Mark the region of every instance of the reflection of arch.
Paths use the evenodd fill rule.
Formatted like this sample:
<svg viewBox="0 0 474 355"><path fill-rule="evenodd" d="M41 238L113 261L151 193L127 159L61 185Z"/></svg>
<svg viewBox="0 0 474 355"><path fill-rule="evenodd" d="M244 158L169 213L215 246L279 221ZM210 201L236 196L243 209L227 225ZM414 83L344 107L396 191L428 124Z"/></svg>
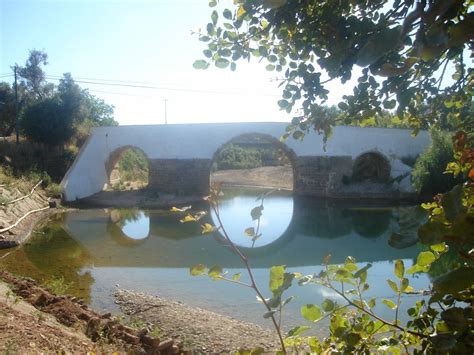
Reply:
<svg viewBox="0 0 474 355"><path fill-rule="evenodd" d="M390 177L391 170L391 166L388 159L382 154L378 152L373 151L369 152L363 153L356 158L353 165L352 174L352 181L364 181L369 180L369 181L381 183L389 181Z"/></svg>
<svg viewBox="0 0 474 355"><path fill-rule="evenodd" d="M140 210L130 209L125 209L121 210L115 209L109 210L109 222L107 225L107 230L110 234L111 238L120 245L125 246L136 246L142 244L150 236L149 227L150 222L148 216L144 216L148 221L148 231L147 235L143 238L135 238L126 234L123 230L123 228L127 221L134 220L141 218L140 214L141 212Z"/></svg>
<svg viewBox="0 0 474 355"><path fill-rule="evenodd" d="M146 158L148 167L149 167L149 159L146 153L140 148L136 146L130 145L125 145L111 152L105 165L105 169L107 174L107 187L110 187L111 183L111 174L114 169L114 168L122 156L125 151L130 150L135 150L141 152L145 157ZM148 179L149 181L149 176Z"/></svg>
<svg viewBox="0 0 474 355"><path fill-rule="evenodd" d="M231 144L242 145L242 141L246 141L254 140L253 144L264 143L269 143L277 150L281 150L288 159L291 165L292 169L292 176L293 186L295 186L295 166L296 156L295 152L284 143L277 138L272 135L252 132L240 134L232 138L218 148L213 155L212 160L211 166L217 159L219 155L227 146ZM252 144L250 141L249 144Z"/></svg>
<svg viewBox="0 0 474 355"><path fill-rule="evenodd" d="M356 233L365 238L372 239L378 238L382 235L388 230L392 213L391 209L354 209L349 211L352 218L352 224L354 229Z"/></svg>

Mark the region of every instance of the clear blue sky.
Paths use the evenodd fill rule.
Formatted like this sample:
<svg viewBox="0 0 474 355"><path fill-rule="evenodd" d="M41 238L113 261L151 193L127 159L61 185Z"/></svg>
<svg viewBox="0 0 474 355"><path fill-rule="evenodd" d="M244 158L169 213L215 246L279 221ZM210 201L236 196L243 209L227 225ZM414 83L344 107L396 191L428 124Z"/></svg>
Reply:
<svg viewBox="0 0 474 355"><path fill-rule="evenodd" d="M168 123L208 122L281 121L289 121L291 116L279 110L277 104L281 92L270 79L278 74L266 72L263 63L239 63L235 72L213 68L203 71L193 70L192 63L197 59L201 59L204 46L191 32L205 27L209 20L211 11L206 0L0 0L0 74L11 72L10 66L16 63L23 65L30 49L45 50L49 56L49 64L46 68L46 74L59 76L68 71L76 78L86 78L146 82L165 89L156 90L79 84L115 107L116 119L122 124L155 124L164 123L164 99L167 99ZM336 84L333 88L332 103L343 95L343 88ZM221 0L222 5L232 6L232 0Z"/></svg>

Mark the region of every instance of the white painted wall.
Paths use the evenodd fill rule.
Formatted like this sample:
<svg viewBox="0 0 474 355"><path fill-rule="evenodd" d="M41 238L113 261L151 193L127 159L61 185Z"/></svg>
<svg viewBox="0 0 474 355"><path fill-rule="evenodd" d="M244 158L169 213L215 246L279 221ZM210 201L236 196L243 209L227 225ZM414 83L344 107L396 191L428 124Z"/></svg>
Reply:
<svg viewBox="0 0 474 355"><path fill-rule="evenodd" d="M142 149L149 159L211 159L216 151L233 138L242 134L253 133L266 134L278 139L285 131L287 123L218 123L211 124L155 125L107 127L94 128L91 135L61 183L64 191L66 201L71 201L89 196L102 190L107 180L106 163L111 153L121 147L130 145ZM334 135L328 140L326 152L324 151L322 137L311 131L301 142L290 138L285 143L298 156L335 156L348 155L354 158L367 151L377 151L385 155L393 162L401 157L418 155L429 143L430 139L427 132L420 132L418 136L413 138L410 130L339 126L334 128Z"/></svg>

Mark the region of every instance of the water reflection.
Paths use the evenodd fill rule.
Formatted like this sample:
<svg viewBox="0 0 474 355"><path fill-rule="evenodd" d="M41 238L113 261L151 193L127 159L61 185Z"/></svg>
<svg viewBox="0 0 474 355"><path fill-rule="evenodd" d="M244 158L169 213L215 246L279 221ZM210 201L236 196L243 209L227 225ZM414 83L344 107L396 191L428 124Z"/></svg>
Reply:
<svg viewBox="0 0 474 355"><path fill-rule="evenodd" d="M224 283L213 283L211 288L207 279L189 277L188 268L196 263L218 264L234 273L242 268L240 259L234 255L219 233L202 235L199 224L178 222L182 215L166 211L116 210L74 210L54 218L26 244L0 261L0 265L11 271L45 280L53 276L63 276L67 282L75 282L72 292L97 306L110 307L113 303L109 294L116 284L181 300L199 306L208 306L222 310L233 316L248 320L260 311L260 305L253 302L254 298L249 292ZM244 229L253 225L249 211L259 203L255 201L256 194L236 194L228 193L221 204L221 214L230 235L243 249L255 271L258 281L264 285L268 282L267 267L283 264L293 270L308 273L316 272L325 255L331 254L333 263L342 263L349 254L361 262L370 262L374 264L371 275L375 284L373 295L386 297L392 293L384 281L391 275L391 260L398 259L411 260L417 255L417 248L396 249L389 246L388 241L392 231L397 229L399 211L388 208L379 209L337 205L296 200L282 194L269 197L265 202L262 221L262 236L251 249L251 238L244 235ZM312 303L323 299L322 289L295 287L290 293L298 295L300 302ZM212 224L212 215L207 215L202 222ZM422 285L427 281L421 278L415 281ZM249 310L242 315L242 306Z"/></svg>

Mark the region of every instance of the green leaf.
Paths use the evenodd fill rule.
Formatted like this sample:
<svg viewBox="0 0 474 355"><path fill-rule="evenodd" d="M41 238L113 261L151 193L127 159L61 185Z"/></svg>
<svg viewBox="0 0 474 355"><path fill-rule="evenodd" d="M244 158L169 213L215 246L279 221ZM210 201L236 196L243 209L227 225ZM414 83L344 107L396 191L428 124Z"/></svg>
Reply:
<svg viewBox="0 0 474 355"><path fill-rule="evenodd" d="M250 228L246 228L245 231L244 231L247 236L251 237L255 236L255 229L252 227L248 227Z"/></svg>
<svg viewBox="0 0 474 355"><path fill-rule="evenodd" d="M395 261L394 272L397 278L401 279L404 277L405 269L404 264L402 260L399 259Z"/></svg>
<svg viewBox="0 0 474 355"><path fill-rule="evenodd" d="M387 282L394 292L398 293L399 292L397 284L393 281L389 279L387 279Z"/></svg>
<svg viewBox="0 0 474 355"><path fill-rule="evenodd" d="M288 107L289 106L289 102L287 100L283 99L282 99L278 101L278 106L282 109L284 109Z"/></svg>
<svg viewBox="0 0 474 355"><path fill-rule="evenodd" d="M354 273L353 277L356 278L361 278L361 282L366 282L365 281L367 275L366 271L373 266L371 265L373 264L369 263L368 264L356 272ZM364 280L362 281L362 278L364 278ZM365 272L365 276L364 274Z"/></svg>
<svg viewBox="0 0 474 355"><path fill-rule="evenodd" d="M258 206L252 209L250 213L251 214L252 220L256 220L260 218L262 214L263 208L264 210L263 204L262 206Z"/></svg>
<svg viewBox="0 0 474 355"><path fill-rule="evenodd" d="M474 268L464 266L449 272L437 278L433 282L433 290L441 294L441 295L448 294L456 294L461 291L466 290L474 284Z"/></svg>
<svg viewBox="0 0 474 355"><path fill-rule="evenodd" d="M340 108L343 112L344 111L348 110L349 107L347 103L343 102L339 102L338 104L339 110Z"/></svg>
<svg viewBox="0 0 474 355"><path fill-rule="evenodd" d="M269 64L265 67L267 71L271 71L275 70L275 65L271 64Z"/></svg>
<svg viewBox="0 0 474 355"><path fill-rule="evenodd" d="M206 223L202 225L201 224L202 232L200 233L205 234L206 234L214 232L215 228L215 227L208 223Z"/></svg>
<svg viewBox="0 0 474 355"><path fill-rule="evenodd" d="M237 272L239 273L234 274L231 279L234 281L239 281L241 277L242 273L241 272Z"/></svg>
<svg viewBox="0 0 474 355"><path fill-rule="evenodd" d="M464 211L464 208L462 204L463 190L462 185L456 185L452 190L442 195L441 202L446 217L449 221L453 221L456 217Z"/></svg>
<svg viewBox="0 0 474 355"><path fill-rule="evenodd" d="M436 259L436 256L430 251L426 251L420 253L417 258L417 265L422 266L428 266L432 264Z"/></svg>
<svg viewBox="0 0 474 355"><path fill-rule="evenodd" d="M283 284L284 280L284 276L286 267L284 266L272 266L270 270L270 276L269 287L272 292L273 292L279 289Z"/></svg>
<svg viewBox="0 0 474 355"><path fill-rule="evenodd" d="M403 292L405 292L407 289L409 285L409 280L407 278L403 278L401 281L400 287L400 291Z"/></svg>
<svg viewBox="0 0 474 355"><path fill-rule="evenodd" d="M384 108L389 110L395 108L396 104L396 100L385 100L383 103Z"/></svg>
<svg viewBox="0 0 474 355"><path fill-rule="evenodd" d="M190 268L190 272L192 276L196 276L204 274L206 271L206 266L202 264L196 264L198 265L194 265Z"/></svg>
<svg viewBox="0 0 474 355"><path fill-rule="evenodd" d="M194 222L196 221L196 218L191 215L187 214L184 218L180 220L181 223L185 223Z"/></svg>
<svg viewBox="0 0 474 355"><path fill-rule="evenodd" d="M430 248L432 250L436 252L443 253L447 251L448 250L448 246L444 243L440 243L440 244L431 245Z"/></svg>
<svg viewBox="0 0 474 355"><path fill-rule="evenodd" d="M208 276L214 280L217 280L221 278L223 271L222 267L218 265L214 265L214 266L210 268L208 272Z"/></svg>
<svg viewBox="0 0 474 355"><path fill-rule="evenodd" d="M397 305L392 301L388 299L383 299L382 302L383 303L393 310L397 308Z"/></svg>
<svg viewBox="0 0 474 355"><path fill-rule="evenodd" d="M330 312L334 310L335 306L335 302L330 299L325 299L322 303L321 305L322 309L326 312Z"/></svg>
<svg viewBox="0 0 474 355"><path fill-rule="evenodd" d="M275 312L276 314L276 310L272 310L270 311L269 311L265 313L264 312L263 318L268 319L266 318L270 318Z"/></svg>
<svg viewBox="0 0 474 355"><path fill-rule="evenodd" d="M211 19L213 24L216 25L218 20L218 14L216 10L214 10L211 14Z"/></svg>
<svg viewBox="0 0 474 355"><path fill-rule="evenodd" d="M286 305L292 301L295 297L296 296L291 296L289 297L282 302L282 307Z"/></svg>
<svg viewBox="0 0 474 355"><path fill-rule="evenodd" d="M230 61L228 59L222 58L218 58L215 63L216 67L223 69L230 65Z"/></svg>
<svg viewBox="0 0 474 355"><path fill-rule="evenodd" d="M313 304L308 304L302 307L301 308L301 315L307 320L311 322L314 322L318 320L322 317L321 311L319 307Z"/></svg>
<svg viewBox="0 0 474 355"><path fill-rule="evenodd" d="M193 63L193 67L196 69L207 69L209 65L205 60L197 60Z"/></svg>
<svg viewBox="0 0 474 355"><path fill-rule="evenodd" d="M232 13L229 9L225 9L223 12L224 19L225 18L231 20L232 18Z"/></svg>
<svg viewBox="0 0 474 355"><path fill-rule="evenodd" d="M311 329L311 327L307 326L298 326L288 331L287 336L288 337L294 337L298 336Z"/></svg>
<svg viewBox="0 0 474 355"><path fill-rule="evenodd" d="M426 245L439 244L444 241L444 237L446 233L446 226L442 223L438 221L431 221L421 226L418 230L418 236L421 242Z"/></svg>

